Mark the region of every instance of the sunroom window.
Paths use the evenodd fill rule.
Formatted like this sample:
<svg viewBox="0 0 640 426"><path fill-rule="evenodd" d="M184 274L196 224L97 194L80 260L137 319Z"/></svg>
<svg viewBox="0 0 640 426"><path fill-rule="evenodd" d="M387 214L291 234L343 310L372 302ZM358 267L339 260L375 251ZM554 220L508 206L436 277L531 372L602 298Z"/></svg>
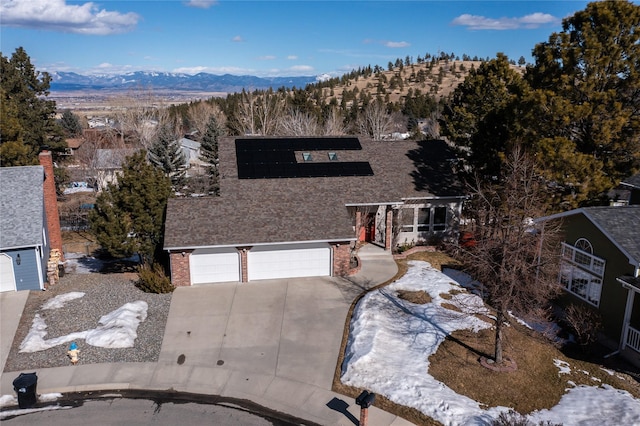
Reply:
<svg viewBox="0 0 640 426"><path fill-rule="evenodd" d="M402 208L400 217L402 232L414 232L414 208Z"/></svg>
<svg viewBox="0 0 640 426"><path fill-rule="evenodd" d="M566 290L594 305L599 306L601 294L603 278L605 269L605 260L595 256L591 253L584 251L585 250L593 251L592 246L586 239L581 239L576 242L576 246L572 246L566 243L562 243L562 259L559 280ZM578 244L583 249L577 248Z"/></svg>

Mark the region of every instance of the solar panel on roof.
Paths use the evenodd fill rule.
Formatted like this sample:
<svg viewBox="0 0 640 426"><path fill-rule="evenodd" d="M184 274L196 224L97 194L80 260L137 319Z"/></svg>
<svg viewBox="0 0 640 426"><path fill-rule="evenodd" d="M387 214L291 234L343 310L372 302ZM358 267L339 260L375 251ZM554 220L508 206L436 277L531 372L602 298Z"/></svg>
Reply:
<svg viewBox="0 0 640 426"><path fill-rule="evenodd" d="M250 138L236 139L236 155L239 179L288 178L319 177L358 176L372 176L373 172L369 163L365 161L355 162L328 161L322 162L311 161L298 163L295 156L296 151L332 151L363 150L358 138L352 137L342 138Z"/></svg>

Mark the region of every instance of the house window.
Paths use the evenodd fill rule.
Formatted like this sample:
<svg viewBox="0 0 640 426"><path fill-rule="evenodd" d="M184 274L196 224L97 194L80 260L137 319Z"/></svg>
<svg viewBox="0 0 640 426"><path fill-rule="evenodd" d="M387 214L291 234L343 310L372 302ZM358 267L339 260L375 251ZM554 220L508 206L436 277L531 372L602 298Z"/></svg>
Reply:
<svg viewBox="0 0 640 426"><path fill-rule="evenodd" d="M429 232L430 228L431 208L418 208L418 232Z"/></svg>
<svg viewBox="0 0 640 426"><path fill-rule="evenodd" d="M329 152L328 155L329 161L338 161L337 153L335 152Z"/></svg>
<svg viewBox="0 0 640 426"><path fill-rule="evenodd" d="M433 231L443 231L446 229L447 217L447 207L434 207L433 224Z"/></svg>
<svg viewBox="0 0 640 426"><path fill-rule="evenodd" d="M591 254L593 254L593 248L591 244L588 240L584 238L579 238L574 245L574 247L584 252Z"/></svg>
<svg viewBox="0 0 640 426"><path fill-rule="evenodd" d="M437 232L446 230L447 222L447 207L425 207L423 208L418 208L418 218L417 224L418 228L418 232Z"/></svg>
<svg viewBox="0 0 640 426"><path fill-rule="evenodd" d="M401 225L401 232L414 232L414 208L403 208L400 215Z"/></svg>
<svg viewBox="0 0 640 426"><path fill-rule="evenodd" d="M306 162L312 161L312 156L310 152L305 152L303 153L302 154L303 160Z"/></svg>
<svg viewBox="0 0 640 426"><path fill-rule="evenodd" d="M592 254L577 247L579 245L585 250L594 251L591 245L586 239L581 239L576 242L576 246L572 246L566 243L562 243L562 258L559 281L571 293L585 300L595 306L599 306L603 279L605 268L605 260L597 257Z"/></svg>

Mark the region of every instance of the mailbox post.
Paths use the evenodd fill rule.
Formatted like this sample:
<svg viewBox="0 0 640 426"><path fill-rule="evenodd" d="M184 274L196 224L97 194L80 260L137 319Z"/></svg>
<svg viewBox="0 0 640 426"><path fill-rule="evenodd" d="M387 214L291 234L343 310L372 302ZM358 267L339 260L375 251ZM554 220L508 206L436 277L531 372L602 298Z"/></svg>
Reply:
<svg viewBox="0 0 640 426"><path fill-rule="evenodd" d="M371 393L365 390L356 398L356 404L361 407L360 416L360 423L359 421L360 426L367 426L368 418L368 408L374 403L375 399L375 393Z"/></svg>

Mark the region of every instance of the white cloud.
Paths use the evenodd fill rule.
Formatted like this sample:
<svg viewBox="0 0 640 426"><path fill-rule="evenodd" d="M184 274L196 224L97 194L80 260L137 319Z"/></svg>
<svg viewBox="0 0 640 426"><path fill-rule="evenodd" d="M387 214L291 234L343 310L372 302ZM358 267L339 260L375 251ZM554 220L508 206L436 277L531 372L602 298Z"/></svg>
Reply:
<svg viewBox="0 0 640 426"><path fill-rule="evenodd" d="M214 5L215 5L219 4L217 0L190 0L186 2L186 6L198 8L207 9Z"/></svg>
<svg viewBox="0 0 640 426"><path fill-rule="evenodd" d="M383 42L384 46L392 48L401 48L410 46L410 43L404 41L398 42L390 41L387 41Z"/></svg>
<svg viewBox="0 0 640 426"><path fill-rule="evenodd" d="M457 17L450 23L453 25L464 26L471 30L502 30L525 29L534 29L546 24L560 23L560 19L549 14L537 12L532 14L521 17L510 18L506 17L497 18L489 18L477 15L464 14Z"/></svg>
<svg viewBox="0 0 640 426"><path fill-rule="evenodd" d="M257 71L253 69L247 69L236 67L218 67L196 66L191 67L181 67L173 69L171 72L176 73L181 73L185 74L194 75L200 73L223 74L246 75L256 75Z"/></svg>
<svg viewBox="0 0 640 426"><path fill-rule="evenodd" d="M369 39L365 39L361 42L364 44L378 44L391 48L399 48L408 47L411 45L409 42L403 41L399 41L381 40Z"/></svg>
<svg viewBox="0 0 640 426"><path fill-rule="evenodd" d="M0 13L3 25L53 31L74 33L88 35L105 35L123 33L131 31L136 27L140 17L133 12L123 13L101 9L93 2L89 2L79 5L68 5L65 0L4 0L0 5Z"/></svg>
<svg viewBox="0 0 640 426"><path fill-rule="evenodd" d="M304 65L296 65L298 66L293 66L289 68L291 71L296 72L313 72L314 68L312 66Z"/></svg>
<svg viewBox="0 0 640 426"><path fill-rule="evenodd" d="M297 60L298 58L298 56L296 55L291 55L287 56L287 59L290 60Z"/></svg>
<svg viewBox="0 0 640 426"><path fill-rule="evenodd" d="M244 42L244 41L243 37L242 37L238 35L232 38L233 43L234 42Z"/></svg>
<svg viewBox="0 0 640 426"><path fill-rule="evenodd" d="M259 60L275 60L276 58L276 56L272 55L266 55L256 58Z"/></svg>
<svg viewBox="0 0 640 426"><path fill-rule="evenodd" d="M122 74L134 71L134 68L130 65L114 65L110 63L105 62L98 65L87 70L78 70L82 74L97 74L101 75L110 74Z"/></svg>

